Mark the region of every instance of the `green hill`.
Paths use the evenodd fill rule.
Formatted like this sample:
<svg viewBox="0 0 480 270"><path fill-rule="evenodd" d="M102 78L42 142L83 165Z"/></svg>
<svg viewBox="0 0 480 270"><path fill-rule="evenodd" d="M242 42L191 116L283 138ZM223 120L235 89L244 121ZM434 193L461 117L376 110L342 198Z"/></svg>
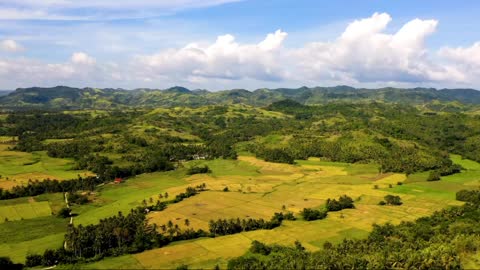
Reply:
<svg viewBox="0 0 480 270"><path fill-rule="evenodd" d="M195 107L214 104L236 104L240 103L255 106L265 106L280 100L290 99L306 105L315 105L333 102L368 102L372 101L418 105L426 104L437 101L442 102L449 102L456 101L466 104L480 104L480 92L472 89L445 89L439 90L431 88L416 88L410 89L390 88L368 89L345 86L327 87L316 87L312 88L304 87L296 89L287 88L269 89L258 89L254 91L249 91L242 89L236 89L213 92L205 90L191 90L178 86L163 90L155 89L137 89L131 90L117 89L75 88L63 86L59 86L51 88L42 88L38 87L26 88L20 88L15 91L0 97L0 106L6 108L24 107L29 108L70 109L110 109L130 107L163 107L186 106Z"/></svg>

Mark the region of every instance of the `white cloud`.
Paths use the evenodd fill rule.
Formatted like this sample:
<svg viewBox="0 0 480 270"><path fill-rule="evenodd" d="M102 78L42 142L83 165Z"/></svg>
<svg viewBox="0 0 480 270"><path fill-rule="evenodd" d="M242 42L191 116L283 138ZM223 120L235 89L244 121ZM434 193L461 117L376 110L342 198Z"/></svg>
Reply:
<svg viewBox="0 0 480 270"><path fill-rule="evenodd" d="M51 64L23 58L19 59L0 59L0 84L9 85L21 82L22 86L51 84L96 85L100 84L106 87L167 87L174 84L180 84L196 88L224 88L276 86L341 84L362 85L395 85L480 86L480 42L468 47L454 48L446 47L438 51L429 51L425 45L427 38L435 32L439 23L435 20L412 19L396 31L386 31L392 19L387 13L375 13L371 17L351 22L337 38L327 42L312 42L296 48L288 48L283 45L288 33L278 30L256 43L240 43L230 34L220 36L211 43L194 42L178 48L162 49L156 53L135 55L125 59L119 59L113 63L100 62L84 52L76 52L64 63Z"/></svg>
<svg viewBox="0 0 480 270"><path fill-rule="evenodd" d="M465 76L464 82L479 82L480 74L480 42L475 42L472 46L468 47L461 47L453 48L445 47L439 50L438 54L441 58L445 59L449 66L451 66Z"/></svg>
<svg viewBox="0 0 480 270"><path fill-rule="evenodd" d="M270 34L261 42L257 44L248 44L242 45L237 43L234 36L230 35L219 36L212 45L202 46L196 43L192 43L180 49L171 49L152 55L137 56L136 61L137 67L144 70L148 77L161 76L181 76L185 78L203 77L236 80L246 78L250 78L264 80L278 80L283 77L281 65L276 64L276 56L280 54L279 48L287 34L279 30L272 34Z"/></svg>
<svg viewBox="0 0 480 270"><path fill-rule="evenodd" d="M76 64L85 65L94 65L96 62L95 58L94 58L83 52L76 52L72 54L71 59L72 63Z"/></svg>
<svg viewBox="0 0 480 270"><path fill-rule="evenodd" d="M268 34L266 38L261 42L258 44L259 48L260 48L265 51L270 51L276 49L280 47L287 36L287 33L280 31L282 30L278 30L274 33Z"/></svg>
<svg viewBox="0 0 480 270"><path fill-rule="evenodd" d="M10 59L0 59L0 84L3 87L18 87L41 86L69 85L76 86L95 84L99 82L107 81L111 82L112 78L110 71L106 69L107 65L98 66L93 58L83 53L74 53L70 60L60 63L47 63L40 61L23 57Z"/></svg>
<svg viewBox="0 0 480 270"><path fill-rule="evenodd" d="M480 42L477 42L471 46L466 48L464 47L451 48L447 47L443 48L439 51L439 55L456 63L462 65L473 68L480 68Z"/></svg>
<svg viewBox="0 0 480 270"><path fill-rule="evenodd" d="M372 17L351 22L341 36L332 42L316 42L308 44L304 47L295 50L291 53L291 57L299 60L299 68L305 75L311 79L317 78L346 80L356 82L385 81L421 81L440 80L449 78L449 72L444 68L432 62L424 45L426 38L435 31L438 21L416 19L409 22L394 34L385 33L386 28L391 19L389 15L375 13Z"/></svg>
<svg viewBox="0 0 480 270"><path fill-rule="evenodd" d="M228 79L236 80L245 78L269 81L284 80L306 81L316 83L323 80L352 83L365 82L389 82L393 81L404 82L447 81L462 81L465 77L452 67L445 67L434 62L430 57L424 45L426 38L436 30L437 21L415 19L407 23L395 33L391 34L384 32L392 17L385 13L375 13L369 18L354 21L348 25L343 33L333 42L313 42L299 48L289 49L281 46L288 34L280 30L270 34L258 44L238 44L232 35L219 36L213 44L203 46L193 43L181 49L172 49L155 54L138 57L139 65L147 67L145 71L149 78L156 75L169 76L175 75Z"/></svg>
<svg viewBox="0 0 480 270"><path fill-rule="evenodd" d="M0 42L0 49L4 51L11 52L18 52L24 50L24 49L20 44L13 40L9 39L1 41Z"/></svg>

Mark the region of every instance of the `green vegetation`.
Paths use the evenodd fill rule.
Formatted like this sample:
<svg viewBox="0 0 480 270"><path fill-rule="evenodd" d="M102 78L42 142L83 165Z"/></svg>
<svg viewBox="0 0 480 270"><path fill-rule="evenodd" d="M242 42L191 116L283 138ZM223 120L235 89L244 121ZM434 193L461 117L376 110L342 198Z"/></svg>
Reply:
<svg viewBox="0 0 480 270"><path fill-rule="evenodd" d="M190 168L189 168L187 172L188 175L198 174L211 173L211 171L208 166L204 166L202 167L198 166L194 166Z"/></svg>
<svg viewBox="0 0 480 270"><path fill-rule="evenodd" d="M338 267L376 268L389 267L441 267L435 263L419 263L432 258L444 258L444 267L478 267L472 247L478 246L473 225L476 213L472 208L479 200L480 150L480 125L475 94L467 91L460 95L451 91L383 89L377 91L362 89L338 88L258 90L252 93L240 90L211 93L176 87L162 92L141 90L133 91L60 88L56 90L22 89L0 100L0 105L7 100L24 108L4 107L0 121L0 232L0 254L29 267L58 264L56 268L174 268L181 267L211 269L215 267L226 268L229 260L247 254L231 262L230 267L265 266L279 258L280 268L292 256L298 256L298 263L307 266L331 267L338 260ZM63 98L62 104L71 110L43 109ZM449 106L449 101L470 97L471 103ZM456 242L454 246L444 242L442 231ZM409 260L404 255L408 253L418 255ZM457 220L455 211L466 214ZM106 110L89 110L85 108L99 108L100 104ZM384 251L379 244L382 239L386 241ZM382 255L387 250L393 257Z"/></svg>
<svg viewBox="0 0 480 270"><path fill-rule="evenodd" d="M284 99L291 99L304 104L323 104L331 102L364 102L379 101L406 104L428 104L427 108L434 110L458 111L462 109L462 104L480 104L480 96L476 90L468 89L447 89L439 90L428 88L402 89L396 88L366 89L356 89L352 87L344 86L289 89L285 88L273 89L259 89L252 92L245 90L239 89L216 92L200 91L191 91L183 87L178 86L163 90L153 89L145 89L123 90L87 88L81 89L61 86L50 88L21 88L0 98L0 104L7 108L16 108L21 107L25 108L72 109L118 109L132 107L151 107L202 106L214 104L246 104L256 106L265 106ZM308 114L299 114L297 118L308 117Z"/></svg>
<svg viewBox="0 0 480 270"><path fill-rule="evenodd" d="M29 203L16 204L5 206L0 206L0 223L13 221L17 220L30 219L40 217L51 216L52 211L48 202L33 202Z"/></svg>
<svg viewBox="0 0 480 270"><path fill-rule="evenodd" d="M394 205L399 206L397 205L402 205L401 198L398 196L390 195L386 195L384 198L384 200L379 202L379 205Z"/></svg>
<svg viewBox="0 0 480 270"><path fill-rule="evenodd" d="M305 208L300 212L300 213L304 219L304 220L309 221L323 219L327 217L327 211L322 211L313 209Z"/></svg>
<svg viewBox="0 0 480 270"><path fill-rule="evenodd" d="M350 209L355 208L354 204L353 203L353 199L345 195L339 197L338 202L336 199L330 200L332 199L327 199L326 205L326 209L329 211L339 211L343 209Z"/></svg>
<svg viewBox="0 0 480 270"><path fill-rule="evenodd" d="M414 222L403 222L396 226L389 223L382 225L374 225L372 231L366 239L358 240L344 240L336 246L329 242L325 242L321 251L309 252L296 242L294 247L275 245L270 246L256 241L252 242L249 254L229 261L228 269L269 269L273 268L290 269L320 269L333 267L341 269L368 269L372 268L387 269L397 268L408 269L457 269L462 267L461 259L476 253L480 245L477 226L475 226L480 220L480 211L478 198L474 196L474 200L468 200L466 205L434 213L431 217L420 218Z"/></svg>

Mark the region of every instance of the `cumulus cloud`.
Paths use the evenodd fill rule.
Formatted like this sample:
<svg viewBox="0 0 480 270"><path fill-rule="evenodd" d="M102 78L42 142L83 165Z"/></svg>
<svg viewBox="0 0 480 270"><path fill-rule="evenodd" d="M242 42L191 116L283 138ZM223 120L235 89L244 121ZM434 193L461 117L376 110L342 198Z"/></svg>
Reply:
<svg viewBox="0 0 480 270"><path fill-rule="evenodd" d="M235 41L235 37L231 35L227 35L219 36L216 41L212 44L204 46L194 43L189 44L183 48L166 50L153 55L145 55L136 57L136 65L140 68L146 68L145 73L152 77L165 75L189 77L193 79L196 77L205 77L236 80L244 78L252 78L262 80L278 80L283 77L281 65L276 65L276 56L280 53L279 49L287 34L279 30L274 33L267 36L264 40L257 44L240 44Z"/></svg>
<svg viewBox="0 0 480 270"><path fill-rule="evenodd" d="M0 41L0 49L4 51L11 52L16 52L21 51L24 49L20 44L13 40L8 39L6 40Z"/></svg>
<svg viewBox="0 0 480 270"><path fill-rule="evenodd" d="M427 37L435 32L438 22L434 20L425 20L415 19L407 23L393 34L386 33L386 29L392 18L386 13L375 13L369 18L353 21L337 39L331 42L313 42L299 48L290 49L281 46L288 34L279 30L267 35L265 39L257 44L238 44L232 35L219 36L213 44L203 46L193 43L179 49L173 49L154 54L137 57L140 66L147 67L146 73L151 77L157 75L181 74L182 76L197 77L226 78L234 80L249 78L268 81L289 80L317 82L323 80L352 83L363 82L420 82L431 81L464 80L464 76L457 70L437 64L431 59L424 44Z"/></svg>
<svg viewBox="0 0 480 270"><path fill-rule="evenodd" d="M480 68L480 42L475 42L472 46L468 47L463 47L451 48L447 47L443 48L439 51L439 55L458 64L463 65L474 68Z"/></svg>
<svg viewBox="0 0 480 270"><path fill-rule="evenodd" d="M267 35L264 39L254 43L239 43L232 34L223 35L209 43L192 42L182 47L161 50L152 54L140 54L127 59L120 59L115 63L100 63L93 57L83 52L75 52L65 63L51 64L25 59L16 59L0 60L0 83L19 81L36 85L43 83L47 80L60 84L74 82L90 85L94 82L100 82L109 87L165 87L169 84L182 84L195 87L216 88L219 84L223 87L259 87L271 85L323 85L328 84L409 85L414 86L419 84L442 85L478 85L480 82L477 78L480 73L480 42L468 47L454 48L446 47L438 51L431 51L426 48L426 41L437 29L438 21L434 20L413 19L394 31L387 30L392 19L388 13L376 13L369 17L353 21L334 40L313 42L294 48L288 48L284 44L288 34L280 29Z"/></svg>
<svg viewBox="0 0 480 270"><path fill-rule="evenodd" d="M468 47L459 47L455 48L445 47L439 50L438 54L441 58L445 60L448 65L454 67L458 71L463 74L465 78L464 81L467 82L479 82L480 72L480 42L475 42L472 46Z"/></svg>
<svg viewBox="0 0 480 270"><path fill-rule="evenodd" d="M416 19L407 23L395 33L391 34L384 32L392 18L386 13L379 14L375 13L369 18L355 21L349 24L344 32L334 42L316 42L308 44L304 47L295 50L289 55L294 59L298 60L300 70L311 79L319 78L328 79L340 79L354 82L391 81L408 81L412 82L427 81L435 81L447 79L451 79L451 72L447 69L432 62L424 45L426 38L434 32L438 23L434 20L424 20Z"/></svg>

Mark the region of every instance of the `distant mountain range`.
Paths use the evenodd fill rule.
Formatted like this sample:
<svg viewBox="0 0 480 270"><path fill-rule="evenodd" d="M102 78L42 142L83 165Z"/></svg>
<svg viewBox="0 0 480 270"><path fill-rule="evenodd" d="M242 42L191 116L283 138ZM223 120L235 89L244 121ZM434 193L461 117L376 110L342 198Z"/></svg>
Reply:
<svg viewBox="0 0 480 270"><path fill-rule="evenodd" d="M327 87L316 87L312 88L304 87L293 89L288 88L268 89L258 89L254 91L249 91L242 89L236 89L214 92L203 90L191 90L178 86L163 90L155 89L137 89L131 90L117 89L75 88L63 86L48 88L33 87L29 88L20 88L11 92L0 92L0 107L7 108L71 109L110 109L132 107L162 107L185 106L198 106L214 104L227 104L242 103L257 106L265 106L280 100L289 99L308 105L317 104L323 104L331 102L369 102L373 101L412 104L422 104L434 101L447 102L456 101L465 104L480 104L480 91L472 89L452 89L414 88L410 89L390 88L368 89L345 86Z"/></svg>
<svg viewBox="0 0 480 270"><path fill-rule="evenodd" d="M0 96L4 96L9 94L10 93L14 91L11 90L0 90Z"/></svg>

